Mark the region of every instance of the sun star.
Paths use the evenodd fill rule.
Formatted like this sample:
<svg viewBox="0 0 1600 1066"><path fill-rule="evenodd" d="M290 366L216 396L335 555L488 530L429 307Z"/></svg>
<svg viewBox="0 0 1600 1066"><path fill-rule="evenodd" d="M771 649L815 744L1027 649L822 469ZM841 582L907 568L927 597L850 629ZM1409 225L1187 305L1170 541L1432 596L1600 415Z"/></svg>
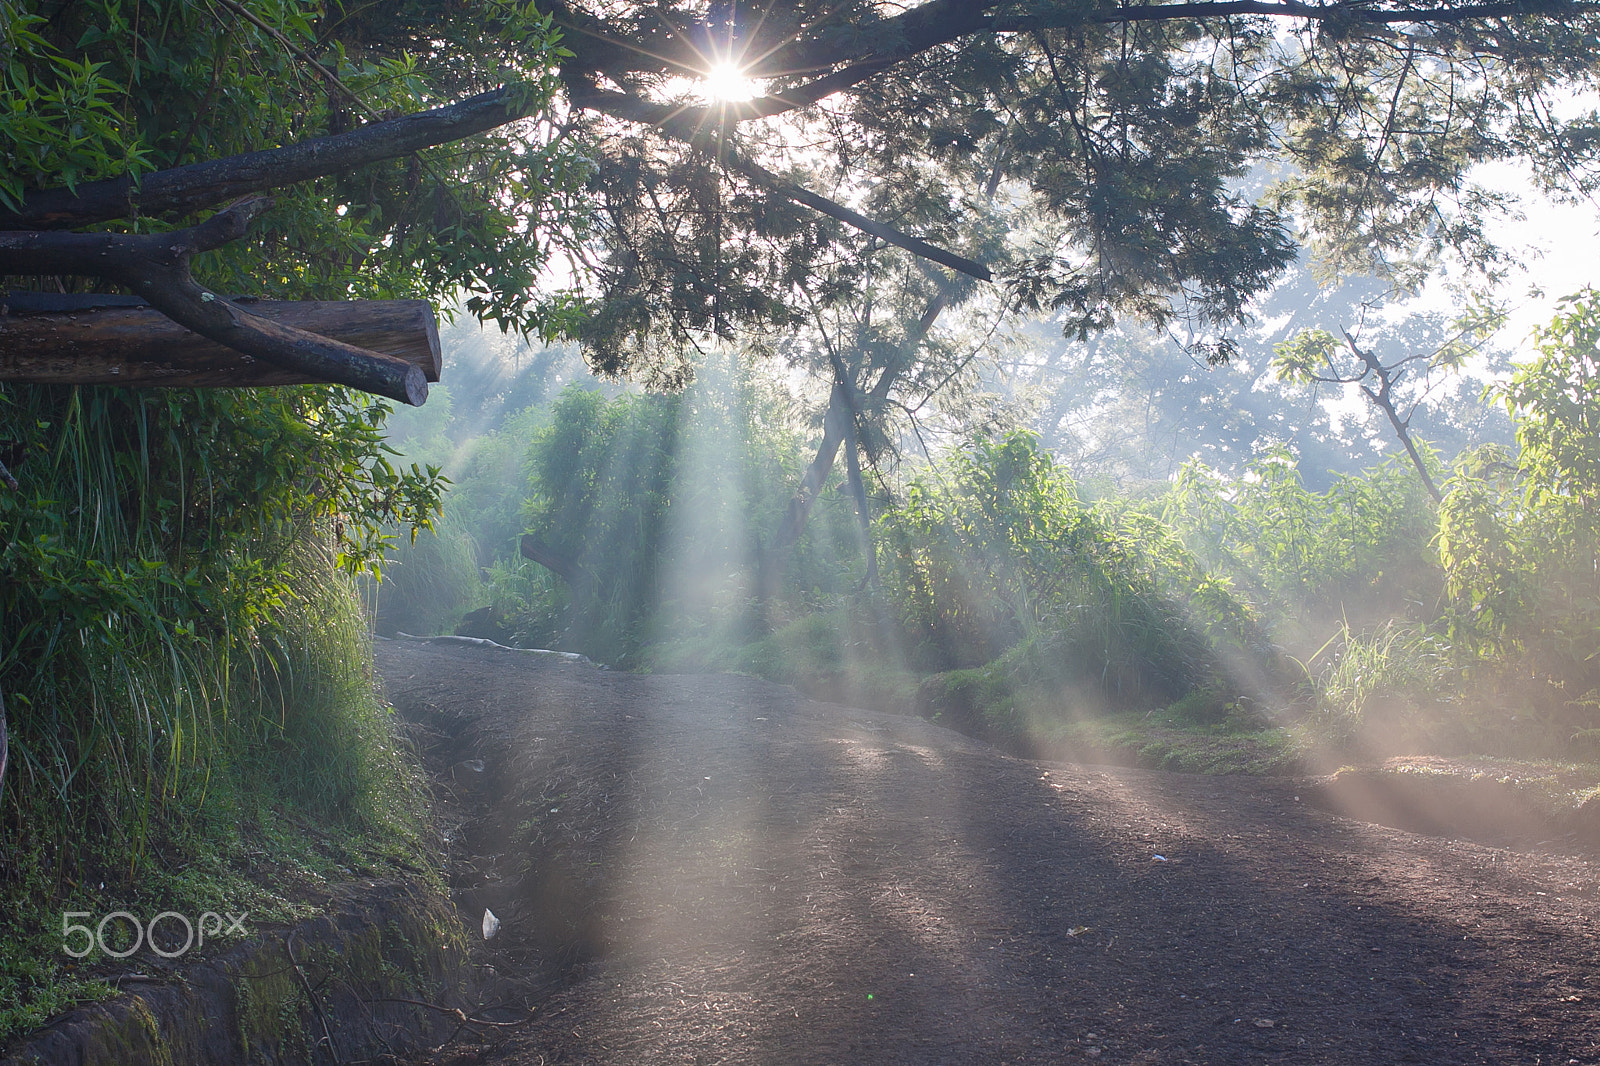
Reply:
<svg viewBox="0 0 1600 1066"><path fill-rule="evenodd" d="M756 84L743 73L738 65L730 61L720 61L708 69L701 81L700 90L712 103L727 103L748 101L756 95Z"/></svg>

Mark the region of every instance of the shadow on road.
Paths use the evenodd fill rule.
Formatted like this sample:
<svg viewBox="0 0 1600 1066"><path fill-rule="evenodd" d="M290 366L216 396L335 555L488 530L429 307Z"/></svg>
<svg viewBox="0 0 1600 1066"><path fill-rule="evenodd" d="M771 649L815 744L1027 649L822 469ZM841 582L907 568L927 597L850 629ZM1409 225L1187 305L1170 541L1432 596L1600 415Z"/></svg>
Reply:
<svg viewBox="0 0 1600 1066"><path fill-rule="evenodd" d="M922 721L803 701L789 690L746 678L623 675L501 651L385 645L378 654L395 705L414 720L455 723L442 759L483 759L485 782L460 836L465 849L454 878L464 908L492 907L504 922L490 956L505 978L564 982L537 998L533 1019L496 1053L502 1062L1329 1062L1589 1062L1597 1060L1590 867L1584 860L1524 856L1347 822L1295 801L1292 784L1053 765L1012 758Z"/></svg>

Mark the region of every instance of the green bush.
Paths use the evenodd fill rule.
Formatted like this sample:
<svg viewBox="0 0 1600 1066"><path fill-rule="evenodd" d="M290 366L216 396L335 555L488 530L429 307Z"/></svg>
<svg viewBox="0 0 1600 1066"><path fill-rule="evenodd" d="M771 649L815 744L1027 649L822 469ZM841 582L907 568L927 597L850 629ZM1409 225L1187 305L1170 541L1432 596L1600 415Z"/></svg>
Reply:
<svg viewBox="0 0 1600 1066"><path fill-rule="evenodd" d="M1325 493L1306 490L1294 455L1279 448L1250 463L1241 479L1225 479L1200 463L1186 463L1163 506L1163 517L1207 567L1225 576L1240 596L1255 605L1277 638L1304 656L1329 639L1345 619L1362 628L1398 617L1424 622L1442 592L1444 577L1434 543L1438 515L1413 467L1397 458L1357 475L1339 475Z"/></svg>
<svg viewBox="0 0 1600 1066"><path fill-rule="evenodd" d="M563 588L569 610L563 645L614 664L635 665L647 644L717 631L743 644L756 629L782 624L783 608L756 602L760 550L781 519L801 463L798 439L775 408L773 396L746 369L707 367L691 387L679 394L604 395L572 385L560 394L527 449L526 529L568 566ZM801 562L789 568L785 598L818 602L846 583L841 575L853 564L859 574L859 548L844 562L826 544L833 532L824 507L800 547Z"/></svg>
<svg viewBox="0 0 1600 1066"><path fill-rule="evenodd" d="M1521 367L1499 391L1515 423L1520 453L1514 459L1502 450L1480 449L1460 463L1441 510L1439 541L1450 594L1443 624L1458 666L1486 710L1498 707L1502 719L1517 718L1522 733L1547 735L1557 741L1598 735L1600 699L1600 293L1587 290L1567 300L1551 324L1536 333L1537 357Z"/></svg>
<svg viewBox="0 0 1600 1066"><path fill-rule="evenodd" d="M1328 664L1320 669L1310 663L1315 703L1312 720L1324 739L1347 744L1359 735L1390 740L1423 740L1432 724L1423 721L1423 711L1447 691L1451 681L1439 645L1424 627L1390 622L1361 633L1345 625L1320 657Z"/></svg>
<svg viewBox="0 0 1600 1066"><path fill-rule="evenodd" d="M1164 704L1198 686L1243 684L1229 665L1229 650L1246 659L1255 632L1250 613L1230 595L1224 584L1205 574L1171 534L1146 515L1087 507L1077 497L1069 480L1029 434L1014 433L998 440L981 440L911 482L901 505L888 511L878 523L885 543L884 586L917 667L927 670L967 669L1002 659L1017 688L1068 688L1091 693L1104 705Z"/></svg>
<svg viewBox="0 0 1600 1066"><path fill-rule="evenodd" d="M21 489L0 494L0 672L11 737L11 764L0 791L0 889L21 915L58 914L66 901L127 899L237 849L242 826L264 809L344 825L352 839L395 840L416 810L406 796L404 765L372 689L365 624L349 572L374 564L386 521L425 519L438 490L425 476L405 478L386 463L378 444L382 410L363 397L328 389L193 392L11 387L0 388L0 448ZM23 980L22 1003L51 1003L61 994L49 966L41 977L0 972L0 985Z"/></svg>

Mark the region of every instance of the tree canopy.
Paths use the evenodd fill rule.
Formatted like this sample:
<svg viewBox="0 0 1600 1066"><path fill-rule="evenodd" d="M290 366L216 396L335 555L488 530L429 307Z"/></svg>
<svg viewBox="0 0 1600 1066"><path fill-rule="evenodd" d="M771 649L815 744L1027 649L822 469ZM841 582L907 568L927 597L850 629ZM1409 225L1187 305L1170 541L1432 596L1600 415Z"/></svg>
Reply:
<svg viewBox="0 0 1600 1066"><path fill-rule="evenodd" d="M198 293L172 294L183 265L139 245L74 241L71 227L169 230L240 197L275 189L278 203L205 267L239 291L290 290L314 279L356 292L468 293L471 311L517 329L580 332L597 370L681 377L679 353L699 336L794 325L812 302L849 297L870 253L894 245L953 272L1001 280L1014 304L1060 311L1069 330L1092 331L1126 315L1228 322L1285 267L1304 238L1328 271L1374 271L1409 284L1445 253L1492 272L1502 261L1482 227L1498 196L1471 183L1474 163L1525 158L1543 184L1579 195L1595 187L1596 116L1563 105L1594 82L1597 8L1585 2L1311 4L1254 0L1121 5L1047 0L935 0L907 8L877 4L580 3L412 2L360 8L321 3L7 3L6 72L24 107L1 119L16 146L0 176L0 245L7 273L98 274L143 292L170 313L197 314ZM591 296L582 317L544 269L553 249L568 252ZM1281 176L1259 197L1245 178L1266 164ZM1004 178L992 203L983 195L994 174Z"/></svg>

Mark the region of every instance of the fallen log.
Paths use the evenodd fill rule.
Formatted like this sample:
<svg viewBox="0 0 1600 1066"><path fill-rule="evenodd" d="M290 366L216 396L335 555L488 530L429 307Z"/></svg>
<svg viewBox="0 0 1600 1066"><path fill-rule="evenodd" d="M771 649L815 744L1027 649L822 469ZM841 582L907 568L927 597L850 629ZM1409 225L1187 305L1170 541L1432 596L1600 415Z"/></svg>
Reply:
<svg viewBox="0 0 1600 1066"><path fill-rule="evenodd" d="M230 349L189 330L135 299L121 296L63 296L13 293L0 301L0 380L47 384L108 384L141 387L251 387L314 383L319 380ZM267 301L234 298L234 302L255 316L374 352L397 357L420 368L429 382L439 381L442 359L434 308L426 301Z"/></svg>

